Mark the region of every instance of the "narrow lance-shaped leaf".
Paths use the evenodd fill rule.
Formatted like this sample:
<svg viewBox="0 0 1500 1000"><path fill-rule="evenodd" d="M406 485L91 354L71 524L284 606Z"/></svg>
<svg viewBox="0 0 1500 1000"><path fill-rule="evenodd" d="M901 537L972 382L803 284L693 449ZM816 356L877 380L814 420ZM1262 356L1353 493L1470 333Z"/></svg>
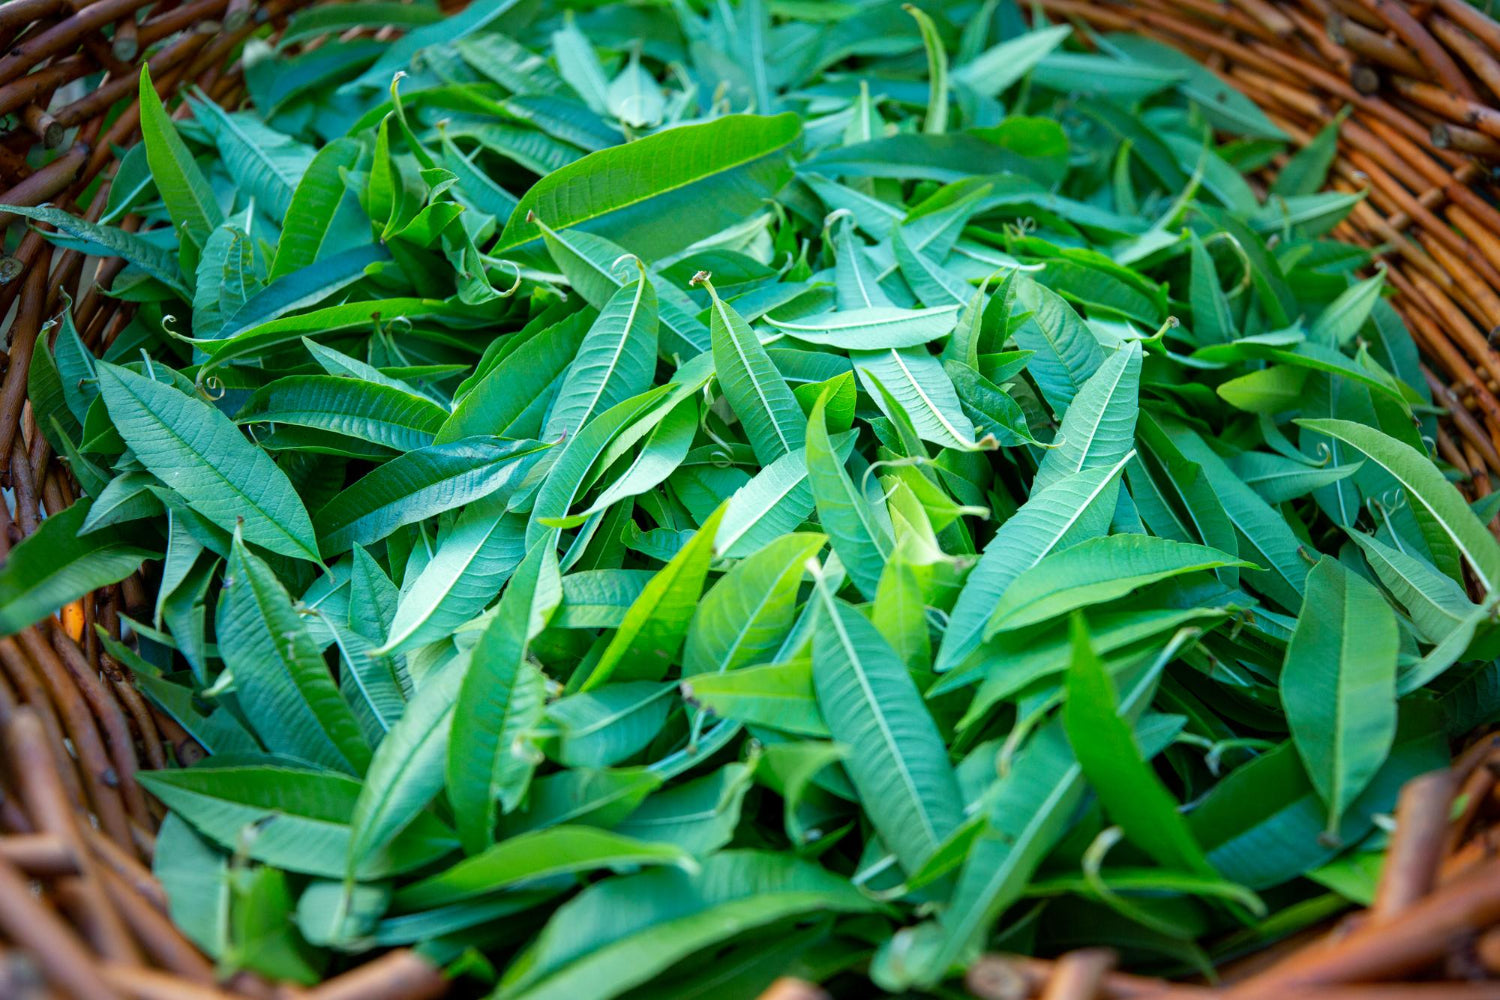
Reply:
<svg viewBox="0 0 1500 1000"><path fill-rule="evenodd" d="M639 272L637 281L620 289L606 302L582 343L565 377L542 436L549 440L576 432L594 415L648 389L655 369L657 349L657 297L638 258L634 260Z"/></svg>
<svg viewBox="0 0 1500 1000"><path fill-rule="evenodd" d="M851 606L834 598L822 576L815 577L819 608L813 641L813 677L819 705L835 740L852 748L846 765L866 811L885 843L909 873L915 871L963 820L963 806L943 741L907 669L874 625Z"/></svg>
<svg viewBox="0 0 1500 1000"><path fill-rule="evenodd" d="M957 668L979 646L984 628L1002 594L1016 577L1054 550L1105 533L1114 510L1120 476L1134 451L1113 466L1090 469L1064 478L1048 489L1035 494L998 530L971 571L956 602L934 668L940 672Z"/></svg>
<svg viewBox="0 0 1500 1000"><path fill-rule="evenodd" d="M726 507L721 505L664 568L655 574L627 612L624 620L583 684L581 691L595 690L609 681L642 680L656 681L664 677L676 658L700 599L714 549L714 540Z"/></svg>
<svg viewBox="0 0 1500 1000"><path fill-rule="evenodd" d="M1128 720L1119 715L1114 681L1091 647L1087 627L1081 614L1075 613L1071 623L1073 654L1067 677L1064 723L1070 744L1086 779L1100 799L1111 820L1120 825L1131 841L1162 866L1209 877L1217 877L1179 810L1178 805L1142 755Z"/></svg>
<svg viewBox="0 0 1500 1000"><path fill-rule="evenodd" d="M100 362L97 368L100 390L115 428L142 464L209 521L228 532L238 527L246 541L280 554L319 562L312 522L285 473L261 450L252 445L229 419L209 403L120 367Z"/></svg>
<svg viewBox="0 0 1500 1000"><path fill-rule="evenodd" d="M350 819L349 869L352 874L410 823L444 786L444 762L447 755L454 707L468 664L467 658L449 662L419 690L401 717L377 746Z"/></svg>
<svg viewBox="0 0 1500 1000"><path fill-rule="evenodd" d="M758 460L765 465L802 446L805 436L802 412L794 396L752 329L737 312L720 298L707 274L702 274L700 280L710 292L712 301L710 329L715 372L720 387L743 427Z"/></svg>
<svg viewBox="0 0 1500 1000"><path fill-rule="evenodd" d="M560 599L560 590L553 592L556 570L555 540L548 534L533 545L502 596L499 609L471 653L471 662L455 703L446 767L447 792L458 820L460 839L471 854L494 842L496 808L509 812L520 802L537 762L535 751L527 741L527 733L541 722L545 703L545 680L538 667L527 658L528 642Z"/></svg>
<svg viewBox="0 0 1500 1000"><path fill-rule="evenodd" d="M702 124L671 129L616 147L595 152L547 176L527 192L506 225L493 253L502 256L536 239L541 233L529 219L533 214L557 229L576 226L607 237L643 257L660 258L740 221L791 178L783 153L802 131L796 115L785 114L772 117L730 115ZM584 176L596 181L579 188L576 181Z"/></svg>
<svg viewBox="0 0 1500 1000"><path fill-rule="evenodd" d="M132 531L107 530L82 535L78 534L92 509L87 498L43 520L40 527L12 550L0 566L0 636L12 635L95 589L122 580L139 568L142 560L159 555Z"/></svg>
<svg viewBox="0 0 1500 1000"><path fill-rule="evenodd" d="M1032 485L1032 491L1042 490L1068 476L1090 468L1115 465L1133 447L1137 414L1140 408L1138 396L1142 357L1139 343L1131 342L1107 358L1084 383L1066 409L1052 449L1045 453Z"/></svg>
<svg viewBox="0 0 1500 1000"><path fill-rule="evenodd" d="M1485 592L1493 591L1500 582L1500 545L1470 509L1458 492L1426 457L1410 446L1374 429L1344 419L1297 420L1300 427L1341 440L1362 452L1392 475L1404 487L1413 506L1427 518L1433 532L1450 540L1475 572Z"/></svg>
<svg viewBox="0 0 1500 1000"><path fill-rule="evenodd" d="M698 606L689 628L683 659L684 676L712 671L721 672L757 663L777 650L794 619L797 593L805 572L805 563L827 542L824 535L812 533L794 533L780 538L738 563L710 589Z"/></svg>
<svg viewBox="0 0 1500 1000"><path fill-rule="evenodd" d="M316 521L323 551L331 556L355 544L371 544L401 526L478 500L502 490L514 489L547 446L537 441L507 441L474 437L411 451L371 471L333 498L318 513Z"/></svg>
<svg viewBox="0 0 1500 1000"><path fill-rule="evenodd" d="M361 774L370 761L370 750L349 707L343 700L315 642L311 638L283 585L264 562L252 554L236 531L215 618L219 652L234 679L237 703L269 749L340 770Z"/></svg>
<svg viewBox="0 0 1500 1000"><path fill-rule="evenodd" d="M1121 598L1153 583L1181 574L1232 566L1255 567L1215 548L1146 535L1120 534L1085 541L1048 556L1016 578L1004 592L993 613L990 631L1012 630L1044 621L1084 607Z"/></svg>
<svg viewBox="0 0 1500 1000"><path fill-rule="evenodd" d="M526 516L506 511L508 496L492 497L467 505L447 534L440 537L435 553L401 596L387 635L376 653L391 654L408 650L446 635L484 609L525 556Z"/></svg>
<svg viewBox="0 0 1500 1000"><path fill-rule="evenodd" d="M838 555L860 592L873 599L886 557L894 545L894 534L889 515L873 477L866 477L865 484L855 484L828 432L826 408L832 393L831 386L820 395L807 422L807 459L808 479L821 523Z"/></svg>
<svg viewBox="0 0 1500 1000"><path fill-rule="evenodd" d="M1298 752L1328 811L1328 832L1335 835L1344 812L1375 775L1390 749L1396 730L1396 663L1399 646L1396 616L1377 588L1330 557L1324 556L1309 574L1302 613L1288 646L1281 678L1281 698Z"/></svg>
<svg viewBox="0 0 1500 1000"><path fill-rule="evenodd" d="M190 239L201 245L224 220L211 188L166 112L154 88L148 66L142 65L139 94L141 129L152 173L175 226L185 229Z"/></svg>

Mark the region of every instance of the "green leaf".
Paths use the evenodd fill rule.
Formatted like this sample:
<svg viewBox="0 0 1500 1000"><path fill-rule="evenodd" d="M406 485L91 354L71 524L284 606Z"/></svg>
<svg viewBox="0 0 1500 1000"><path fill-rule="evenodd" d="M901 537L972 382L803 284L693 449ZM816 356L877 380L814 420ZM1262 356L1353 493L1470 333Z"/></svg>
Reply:
<svg viewBox="0 0 1500 1000"><path fill-rule="evenodd" d="M448 416L447 411L432 400L388 385L329 375L294 375L278 379L256 390L235 416L235 423L267 423L305 427L349 437L402 452L428 446Z"/></svg>
<svg viewBox="0 0 1500 1000"><path fill-rule="evenodd" d="M353 140L341 137L317 152L298 181L285 214L282 232L268 277L273 281L310 265L326 254L330 239L337 238L336 219L347 192L342 172L354 169L360 154L360 146Z"/></svg>
<svg viewBox="0 0 1500 1000"><path fill-rule="evenodd" d="M997 97L1011 85L1022 78L1073 33L1070 25L1056 25L1029 32L995 45L953 72L954 83L966 86L987 97Z"/></svg>
<svg viewBox="0 0 1500 1000"><path fill-rule="evenodd" d="M1035 352L1027 365L1049 406L1059 415L1065 411L1083 384L1104 362L1104 353L1097 339L1070 305L1059 294L1027 277L1017 287L1017 303L1030 314L1013 332L1016 344L1022 349Z"/></svg>
<svg viewBox="0 0 1500 1000"><path fill-rule="evenodd" d="M743 802L750 788L756 762L753 758L749 764L728 763L714 773L652 795L617 828L618 833L645 841L675 845L697 857L704 857L729 844L740 821Z"/></svg>
<svg viewBox="0 0 1500 1000"><path fill-rule="evenodd" d="M912 5L907 5L903 8L917 21L928 60L929 98L922 129L925 134L943 134L946 130L948 115L948 63L942 37L934 21L923 11Z"/></svg>
<svg viewBox="0 0 1500 1000"><path fill-rule="evenodd" d="M1351 529L1348 536L1359 546L1377 577L1429 641L1438 641L1461 629L1476 609L1461 587L1430 564L1408 553L1387 544L1372 536Z"/></svg>
<svg viewBox="0 0 1500 1000"><path fill-rule="evenodd" d="M685 956L748 931L803 914L818 912L863 913L878 907L846 881L816 865L790 856L754 851L725 851L707 858L696 873L667 868L608 880L590 887L556 911L536 941L501 983L496 1000L555 1000L586 995L604 1000L649 980Z"/></svg>
<svg viewBox="0 0 1500 1000"><path fill-rule="evenodd" d="M795 619L797 594L806 571L806 564L827 542L826 536L815 533L794 533L780 537L741 561L715 583L698 604L688 629L683 656L683 676L714 672L722 673L765 661L779 648Z"/></svg>
<svg viewBox="0 0 1500 1000"><path fill-rule="evenodd" d="M184 298L190 298L190 290L182 280L180 268L171 254L136 234L114 227L94 224L51 206L31 207L0 204L0 210L54 226L57 232L47 234L50 242L94 255L119 257L136 266Z"/></svg>
<svg viewBox="0 0 1500 1000"><path fill-rule="evenodd" d="M739 419L759 461L768 464L802 447L806 437L801 408L756 335L736 311L720 299L712 284L707 283L712 297L710 332L715 374L727 400Z"/></svg>
<svg viewBox="0 0 1500 1000"><path fill-rule="evenodd" d="M350 817L349 873L353 874L419 816L444 785L444 762L447 755L455 702L468 664L462 661L452 661L427 681L377 747Z"/></svg>
<svg viewBox="0 0 1500 1000"><path fill-rule="evenodd" d="M815 502L808 479L805 447L786 454L766 465L732 495L714 545L722 556L732 559L749 555L802 524L814 510ZM846 461L854 443L854 432L847 432L833 437L838 461Z"/></svg>
<svg viewBox="0 0 1500 1000"><path fill-rule="evenodd" d="M538 760L528 734L541 723L545 704L545 677L526 655L529 642L555 608L561 593L552 589L556 578L555 541L549 536L532 546L502 597L499 608L475 646L455 704L446 764L447 793L457 815L460 838L471 854L494 842L496 806L508 813L521 801Z"/></svg>
<svg viewBox="0 0 1500 1000"><path fill-rule="evenodd" d="M571 521L569 511L590 480L591 473L597 473L611 463L605 456L620 441L637 440L649 433L653 417L660 418L669 411L668 386L658 386L635 397L622 401L599 415L562 445L533 501L527 532L528 544L553 528Z"/></svg>
<svg viewBox="0 0 1500 1000"><path fill-rule="evenodd" d="M1384 287L1384 273L1378 273L1371 277L1350 286L1322 311L1308 330L1308 339L1313 342L1341 347L1348 345L1358 334L1369 318Z"/></svg>
<svg viewBox="0 0 1500 1000"><path fill-rule="evenodd" d="M1237 475L1268 503L1277 504L1292 500L1347 479L1357 473L1363 466L1362 462L1339 465L1314 466L1280 455L1261 452L1243 452L1233 457L1230 464Z"/></svg>
<svg viewBox="0 0 1500 1000"><path fill-rule="evenodd" d="M386 537L396 528L515 488L548 445L534 441L499 441L491 438L473 437L410 451L368 473L332 499L315 516L321 548L330 557L358 544L367 545Z"/></svg>
<svg viewBox="0 0 1500 1000"><path fill-rule="evenodd" d="M953 304L928 309L903 309L885 306L840 311L793 321L767 317L767 323L796 339L826 347L868 351L918 347L950 334L956 324L959 305Z"/></svg>
<svg viewBox="0 0 1500 1000"><path fill-rule="evenodd" d="M138 459L151 473L186 500L193 510L225 531L239 530L247 541L282 555L320 562L312 522L286 475L266 454L247 441L241 431L216 408L169 385L137 375L126 369L100 362L97 369L101 395L115 428Z"/></svg>
<svg viewBox="0 0 1500 1000"><path fill-rule="evenodd" d="M1119 716L1114 682L1091 647L1087 628L1081 616L1075 615L1071 624L1074 652L1067 678L1064 726L1086 781L1100 799L1109 817L1123 829L1127 837L1161 866L1211 878L1218 876L1195 840L1174 799L1141 753L1129 722Z"/></svg>
<svg viewBox="0 0 1500 1000"><path fill-rule="evenodd" d="M143 65L140 76L139 99L141 130L152 174L175 226L185 231L190 239L201 246L224 219L207 180L197 165L166 112L154 88L148 66Z"/></svg>
<svg viewBox="0 0 1500 1000"><path fill-rule="evenodd" d="M360 781L344 775L270 763L217 763L189 768L142 773L137 777L148 790L214 844L276 868L333 879L344 878L351 839L349 819L360 792ZM357 878L376 879L420 868L451 852L456 845L451 833L434 816L421 815L384 848L373 853L356 868Z"/></svg>
<svg viewBox="0 0 1500 1000"><path fill-rule="evenodd" d="M551 257L576 292L595 309L602 309L617 290L627 284L623 271L614 266L627 252L624 248L600 236L578 229L557 231L538 219L544 242ZM658 276L652 276L650 280L657 295L662 353L691 357L708 349L710 343L709 330L697 317L697 307L679 288Z"/></svg>
<svg viewBox="0 0 1500 1000"><path fill-rule="evenodd" d="M221 958L229 947L231 897L227 856L199 835L179 815L168 813L157 833L157 851L153 858L152 872L167 894L169 915L185 935L212 957Z"/></svg>
<svg viewBox="0 0 1500 1000"><path fill-rule="evenodd" d="M225 573L225 584L219 597L215 620L219 651L234 679L237 703L268 749L350 773L363 773L372 756L349 707L342 699L336 684L284 586L266 564L248 550L237 531Z"/></svg>
<svg viewBox="0 0 1500 1000"><path fill-rule="evenodd" d="M1320 865L1372 830L1375 813L1392 811L1401 786L1416 775L1448 766L1448 751L1431 709L1407 700L1389 759L1361 798L1346 813L1335 838L1324 837L1327 812L1308 777L1296 748L1290 740L1242 765L1222 779L1189 815L1189 825L1213 865L1224 877L1256 890L1287 882Z"/></svg>
<svg viewBox="0 0 1500 1000"><path fill-rule="evenodd" d="M1367 787L1389 752L1396 732L1396 665L1399 646L1397 619L1377 588L1330 557L1324 556L1309 574L1303 610L1288 646L1281 678L1281 698L1297 750L1317 791L1328 808L1327 834L1336 837L1341 818L1358 795Z"/></svg>
<svg viewBox="0 0 1500 1000"><path fill-rule="evenodd" d="M1157 582L1182 574L1230 566L1255 567L1215 548L1144 535L1120 534L1088 540L1047 556L1015 578L1004 591L987 627L990 632L1014 630L1055 618L1074 610L1124 597Z"/></svg>
<svg viewBox="0 0 1500 1000"><path fill-rule="evenodd" d="M874 596L885 559L894 545L894 534L889 514L874 482L867 479L858 487L846 469L839 450L834 444L827 427L826 408L834 390L830 387L820 395L808 419L806 452L809 484L822 525L831 540L834 549L860 591L868 597Z"/></svg>
<svg viewBox="0 0 1500 1000"><path fill-rule="evenodd" d="M852 754L845 764L867 813L885 845L895 853L905 871L914 872L963 820L963 805L942 738L905 665L871 622L849 605L833 597L821 576L817 581L819 608L813 639L813 679L820 710L835 740L849 746Z"/></svg>
<svg viewBox="0 0 1500 1000"><path fill-rule="evenodd" d="M1296 422L1308 430L1338 439L1357 449L1383 468L1401 484L1412 504L1431 523L1434 534L1446 537L1473 569L1483 590L1490 593L1500 581L1500 545L1473 513L1458 492L1425 456L1412 447L1373 428L1338 419L1304 419Z"/></svg>
<svg viewBox="0 0 1500 1000"><path fill-rule="evenodd" d="M502 256L535 240L541 235L532 215L558 230L575 226L602 235L644 258L663 257L736 223L755 211L791 177L785 154L802 129L795 114L770 117L730 115L702 124L670 129L624 145L595 152L546 176L526 193L507 223L492 254Z"/></svg>
<svg viewBox="0 0 1500 1000"><path fill-rule="evenodd" d="M649 389L655 369L658 321L656 295L643 270L634 284L621 287L606 303L586 335L563 380L542 436L555 440L559 435L576 433L594 415Z"/></svg>
<svg viewBox="0 0 1500 1000"><path fill-rule="evenodd" d="M595 689L563 697L548 706L546 716L557 728L557 745L550 753L564 766L600 768L620 764L646 747L660 732L673 705L669 697L674 691L673 685L644 681L601 685Z"/></svg>
<svg viewBox="0 0 1500 1000"><path fill-rule="evenodd" d="M239 186L274 218L289 218L294 194L314 157L313 149L272 128L248 112L226 113L210 100L191 101L195 120L205 128L217 147L224 167ZM152 149L148 143L148 157Z"/></svg>
<svg viewBox="0 0 1500 1000"><path fill-rule="evenodd" d="M664 677L676 659L700 599L713 554L714 540L725 511L722 504L672 559L649 582L627 612L624 621L583 683L581 691L595 690L610 681L656 681Z"/></svg>
<svg viewBox="0 0 1500 1000"><path fill-rule="evenodd" d="M487 434L506 436L536 398L538 391L566 372L579 351L590 328L590 317L586 310L572 314L532 336L494 366L483 372L478 382L459 399L451 415L437 433L436 443L444 443L472 435Z"/></svg>
<svg viewBox="0 0 1500 1000"><path fill-rule="evenodd" d="M514 836L400 891L394 902L404 909L430 909L502 891L516 884L566 874L608 868L620 869L664 865L692 868L692 858L679 848L660 843L650 843L592 827L560 825Z"/></svg>
<svg viewBox="0 0 1500 1000"><path fill-rule="evenodd" d="M1033 492L1043 490L1066 477L1088 469L1115 465L1133 448L1139 401L1141 350L1138 343L1130 343L1109 356L1083 384L1066 409L1053 446L1044 456L1032 485Z"/></svg>
<svg viewBox="0 0 1500 1000"><path fill-rule="evenodd" d="M968 577L950 615L948 627L934 667L940 673L958 667L978 648L984 628L1001 596L1020 574L1033 566L1051 552L1105 533L1115 506L1120 475L1130 455L1114 466L1091 469L1065 477L1049 488L1033 495L994 535Z"/></svg>
<svg viewBox="0 0 1500 1000"><path fill-rule="evenodd" d="M103 531L80 535L80 531L91 513L91 503L85 498L41 522L40 528L17 545L0 565L0 637L15 634L75 600L127 577L138 569L144 559L159 557L155 550L144 546L132 531Z"/></svg>
<svg viewBox="0 0 1500 1000"><path fill-rule="evenodd" d="M992 446L992 441L977 443L975 427L964 412L956 390L940 360L921 348L875 352L851 351L855 369L867 389L873 385L877 391L870 393L886 415L891 418L894 407L902 410L921 439L943 447L964 450L978 450Z"/></svg>
<svg viewBox="0 0 1500 1000"><path fill-rule="evenodd" d="M1303 389L1308 376L1308 370L1289 366L1278 365L1253 371L1222 383L1216 390L1219 396L1234 407L1249 412L1271 416L1297 408L1304 398Z"/></svg>
<svg viewBox="0 0 1500 1000"><path fill-rule="evenodd" d="M443 637L484 610L525 556L526 516L507 512L508 496L491 496L468 505L439 542L430 559L400 597L392 621L376 654L400 653Z"/></svg>
<svg viewBox="0 0 1500 1000"><path fill-rule="evenodd" d="M722 673L699 673L684 681L682 686L683 698L719 716L748 724L765 726L789 733L826 738L831 734L821 715L814 693L811 661L798 660L783 664L742 668Z"/></svg>

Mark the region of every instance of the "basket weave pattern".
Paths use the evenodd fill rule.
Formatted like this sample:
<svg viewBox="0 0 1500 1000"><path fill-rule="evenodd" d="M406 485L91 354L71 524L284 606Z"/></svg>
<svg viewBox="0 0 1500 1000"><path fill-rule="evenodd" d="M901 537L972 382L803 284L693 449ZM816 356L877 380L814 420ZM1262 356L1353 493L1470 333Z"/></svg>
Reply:
<svg viewBox="0 0 1500 1000"><path fill-rule="evenodd" d="M1500 324L1500 190L1500 26L1465 0L1130 0L1036 0L1048 18L1100 30L1150 34L1199 58L1256 101L1298 144L1307 142L1347 107L1331 181L1337 189L1369 192L1335 236L1376 250L1425 361L1424 373L1437 401L1449 411L1436 440L1440 456L1467 475L1472 496L1490 493L1490 473L1500 475L1500 354L1490 343ZM66 609L59 618L0 641L0 997L4 1000L213 1000L230 996L322 1000L418 1000L443 993L442 977L410 951L392 952L311 991L291 990L242 975L225 982L166 917L164 895L149 870L159 809L134 781L136 770L195 760L203 753L179 727L149 706L125 671L101 651L95 625L118 637L121 613L150 613L152 581L137 574ZM1229 972L1227 993L1113 973L1109 955L1084 951L1055 962L987 957L970 974L970 991L988 998L1163 996L1461 1000L1499 995L1500 943L1500 827L1495 827L1500 741L1485 738L1465 751L1451 772L1419 779L1407 787L1377 903L1313 942L1300 937ZM238 47L253 32L276 27L307 0L10 0L0 4L0 114L16 125L0 137L0 204L38 205L47 201L96 221L105 209L115 150L138 137L139 111L133 99L143 61L164 101L195 84L224 107L244 99ZM86 346L99 354L128 323L131 307L104 294L123 263L59 250L29 231L0 265L0 478L14 504L0 503L0 559L40 521L73 503L77 488L34 424L24 396L32 344L67 300ZM1457 980L1378 992L1341 986L1417 975ZM784 998L819 996L815 989L784 980L771 991ZM20 223L0 212L0 231Z"/></svg>

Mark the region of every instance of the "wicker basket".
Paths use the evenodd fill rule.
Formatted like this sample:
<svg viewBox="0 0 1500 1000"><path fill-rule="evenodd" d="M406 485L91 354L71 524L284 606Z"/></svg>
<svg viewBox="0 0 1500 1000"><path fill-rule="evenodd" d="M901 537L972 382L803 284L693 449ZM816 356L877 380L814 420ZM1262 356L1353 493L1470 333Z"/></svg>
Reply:
<svg viewBox="0 0 1500 1000"><path fill-rule="evenodd" d="M1394 301L1424 354L1426 379L1448 414L1437 437L1441 456L1468 476L1475 497L1491 492L1490 473L1500 475L1500 355L1490 343L1500 326L1500 211L1492 203L1500 161L1500 25L1463 0L1179 0L1035 0L1048 17L1101 31L1135 31L1159 38L1201 59L1250 96L1299 143L1307 141L1347 106L1332 183L1370 193L1335 235L1377 250L1398 293ZM243 975L224 981L167 918L162 891L148 871L160 808L137 786L135 771L202 755L181 729L149 707L121 666L102 654L94 625L118 635L120 613L150 613L150 583L138 576L93 594L59 616L0 644L0 1000L209 1000L232 997L305 997L314 1000L413 1000L441 995L446 985L435 969L409 951L390 952L309 992L276 986ZM1225 991L1115 974L1108 953L1079 952L1054 962L993 956L974 966L968 987L981 998L1214 996L1389 1000L1500 997L1500 939L1500 739L1484 738L1463 751L1452 771L1417 779L1404 792L1380 894L1372 909L1229 969ZM50 201L96 220L105 208L113 149L135 140L140 113L132 99L143 60L165 100L193 83L226 106L243 99L237 56L242 40L311 0L9 0L0 5L0 112L19 124L0 138L0 203L29 205ZM0 482L13 492L15 515L0 502L0 555L75 498L75 485L34 424L24 397L32 344L68 294L83 341L98 352L125 326L131 308L105 295L120 262L88 260L27 233L11 257L1 257ZM783 979L768 993L784 1000L822 995L807 985ZM35 147L56 148L72 136L70 146L39 170L27 166ZM103 83L80 96L69 84L102 69ZM1412 976L1442 980L1407 986L1358 987Z"/></svg>

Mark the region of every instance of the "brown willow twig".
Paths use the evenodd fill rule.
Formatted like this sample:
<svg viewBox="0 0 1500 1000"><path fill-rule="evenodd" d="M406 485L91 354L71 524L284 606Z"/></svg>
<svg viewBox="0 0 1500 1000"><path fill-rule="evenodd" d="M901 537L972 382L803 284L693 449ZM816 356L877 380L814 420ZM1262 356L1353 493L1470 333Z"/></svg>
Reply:
<svg viewBox="0 0 1500 1000"><path fill-rule="evenodd" d="M1500 921L1500 859L1482 864L1461 882L1445 886L1408 908L1402 921L1364 923L1339 940L1312 947L1239 984L1224 994L1225 1000L1263 1000L1268 997L1278 997L1291 990L1355 982L1377 981L1415 972L1444 957L1454 941Z"/></svg>
<svg viewBox="0 0 1500 1000"><path fill-rule="evenodd" d="M1435 885L1449 827L1449 809L1456 785L1451 771L1445 768L1407 781L1400 794L1396 814L1396 827L1388 848L1376 897L1370 911L1370 919L1379 922L1396 918L1428 894Z"/></svg>

